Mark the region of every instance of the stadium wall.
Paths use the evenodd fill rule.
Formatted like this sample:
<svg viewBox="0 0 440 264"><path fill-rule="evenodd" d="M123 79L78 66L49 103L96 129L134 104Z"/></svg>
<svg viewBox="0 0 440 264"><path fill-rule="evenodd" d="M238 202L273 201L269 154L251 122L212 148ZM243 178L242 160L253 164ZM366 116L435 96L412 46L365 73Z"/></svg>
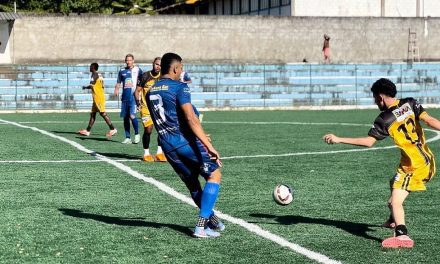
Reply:
<svg viewBox="0 0 440 264"><path fill-rule="evenodd" d="M440 50L437 45L440 41L440 18L381 18L365 17L359 18L325 17L273 17L251 16L138 16L93 15L49 16L28 15L16 21L14 27L12 61L16 63L87 63L92 61L105 62L122 62L126 53L133 53L138 62L150 62L152 58L169 51L177 52L188 62L221 63L278 63L301 62L304 58L309 62L322 62L323 33L331 35L331 57L333 62L341 63L354 62L388 62L403 61L407 59L408 41L408 32L409 28L417 32L422 60L433 60L440 59Z"/></svg>

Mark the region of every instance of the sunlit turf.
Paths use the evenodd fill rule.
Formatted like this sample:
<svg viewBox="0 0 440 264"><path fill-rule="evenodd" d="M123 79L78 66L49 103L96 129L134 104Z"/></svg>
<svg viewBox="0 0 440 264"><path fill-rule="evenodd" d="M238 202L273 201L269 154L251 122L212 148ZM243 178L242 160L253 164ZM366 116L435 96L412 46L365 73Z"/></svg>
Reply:
<svg viewBox="0 0 440 264"><path fill-rule="evenodd" d="M321 139L323 134L331 132L345 136L365 136L378 111L372 110L351 110L347 111L265 111L243 112L205 112L204 128L212 137L214 145L224 158L223 179L220 196L216 208L222 212L245 220L301 246L345 263L436 263L440 256L434 249L440 246L438 219L439 192L440 186L436 177L429 183L427 192L411 194L405 205L409 231L416 244L413 250L383 251L380 247L380 240L391 235L391 231L378 227L387 217L388 181L394 173L399 160L399 152L396 148L344 153L327 153L331 151L356 148L345 145L325 145ZM84 163L0 163L2 191L0 195L0 234L0 263L206 263L209 259L213 263L314 263L306 257L256 235L238 226L226 222L227 228L219 239L205 240L194 239L190 235L198 213L196 209L104 162ZM90 137L81 137L74 132L87 126L88 113L65 113L61 114L0 114L0 119L23 123L74 141L91 150L114 159L128 160L121 163L143 174L165 183L182 193L188 194L184 186L167 163L141 163L142 145L122 145L123 127L117 114L109 114L120 132L109 141L104 136L108 129L99 117ZM39 160L95 160L97 159L63 142L31 130L0 123L0 161ZM291 205L283 207L275 204L271 197L272 190L278 182L293 186L295 199ZM429 144L435 154L440 152L439 142ZM305 152L310 154L282 157L275 155ZM389 139L378 143L378 147L393 145ZM156 149L156 133L152 138L152 152ZM274 155L270 157L248 158L241 156ZM354 123L360 126L343 126L338 123ZM431 114L440 117L440 111L432 109ZM427 131L427 138L434 137L435 133ZM281 122L296 122L304 124L287 124ZM263 124L251 122L273 122Z"/></svg>

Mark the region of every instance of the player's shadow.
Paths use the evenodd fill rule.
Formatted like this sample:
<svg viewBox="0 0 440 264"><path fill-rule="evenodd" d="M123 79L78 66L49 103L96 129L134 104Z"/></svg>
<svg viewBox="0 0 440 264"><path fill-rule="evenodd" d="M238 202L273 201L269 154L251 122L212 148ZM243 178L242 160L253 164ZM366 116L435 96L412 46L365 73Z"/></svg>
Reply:
<svg viewBox="0 0 440 264"><path fill-rule="evenodd" d="M79 135L77 132L67 131L51 131L52 133L61 134L66 134Z"/></svg>
<svg viewBox="0 0 440 264"><path fill-rule="evenodd" d="M281 224L286 225L292 225L301 223L312 224L318 224L322 225L333 226L340 229L345 231L353 235L380 242L383 240L381 239L370 235L366 232L374 231L373 227L378 227L377 225L373 225L362 223L348 222L350 221L333 220L322 218L315 218L296 215L289 215L279 216L267 214L254 213L256 214L250 214L251 217L270 219L273 219Z"/></svg>
<svg viewBox="0 0 440 264"><path fill-rule="evenodd" d="M88 137L78 136L75 138L82 140L89 140L100 141L113 142L117 142L119 141L108 139L109 138L95 137Z"/></svg>
<svg viewBox="0 0 440 264"><path fill-rule="evenodd" d="M139 156L133 155L122 153L108 153L100 152L96 152L94 153L98 154L111 158L127 159L134 160L141 160L141 157Z"/></svg>
<svg viewBox="0 0 440 264"><path fill-rule="evenodd" d="M108 224L125 226L140 227L163 228L168 228L189 236L192 236L192 230L189 228L184 226L173 224L169 224L153 222L146 221L141 218L128 218L111 216L101 215L83 212L82 210L64 208L60 208L59 211L65 215L73 217L86 219L90 219Z"/></svg>

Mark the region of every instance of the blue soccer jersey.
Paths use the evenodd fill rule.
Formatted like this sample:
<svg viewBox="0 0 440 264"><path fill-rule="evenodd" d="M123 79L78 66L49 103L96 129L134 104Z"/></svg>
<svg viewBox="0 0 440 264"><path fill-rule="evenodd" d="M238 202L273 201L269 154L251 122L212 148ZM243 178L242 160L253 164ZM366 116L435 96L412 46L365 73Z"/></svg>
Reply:
<svg viewBox="0 0 440 264"><path fill-rule="evenodd" d="M154 84L147 94L147 104L155 126L158 132L161 146L166 151L170 151L197 140L195 136L189 127L185 119L181 105L191 102L190 90L187 84L167 78L163 78Z"/></svg>
<svg viewBox="0 0 440 264"><path fill-rule="evenodd" d="M117 81L118 84L122 83L122 89L123 87L121 100L124 101L131 101L135 100L133 95L136 88L137 80L139 79L143 72L142 71L139 67L135 66L132 68L124 68L119 71Z"/></svg>

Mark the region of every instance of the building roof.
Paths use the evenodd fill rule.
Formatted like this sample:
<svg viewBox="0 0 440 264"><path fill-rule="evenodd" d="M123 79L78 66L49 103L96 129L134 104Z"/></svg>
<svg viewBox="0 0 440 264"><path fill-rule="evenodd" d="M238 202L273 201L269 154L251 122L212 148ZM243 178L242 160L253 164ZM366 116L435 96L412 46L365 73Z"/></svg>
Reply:
<svg viewBox="0 0 440 264"><path fill-rule="evenodd" d="M18 13L8 12L0 12L0 21L6 21L4 20L8 21L15 20L21 18L21 17Z"/></svg>

